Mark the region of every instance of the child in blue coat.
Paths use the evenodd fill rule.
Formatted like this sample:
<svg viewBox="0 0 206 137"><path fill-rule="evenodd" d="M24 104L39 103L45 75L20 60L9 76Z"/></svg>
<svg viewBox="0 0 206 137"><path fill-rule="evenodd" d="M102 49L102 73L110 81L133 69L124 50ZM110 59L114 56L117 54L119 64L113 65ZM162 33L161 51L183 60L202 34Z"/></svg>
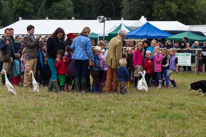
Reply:
<svg viewBox="0 0 206 137"><path fill-rule="evenodd" d="M127 61L124 59L120 59L119 64L120 64L120 68L119 66L116 73L118 76L118 93L121 94L125 95L127 91L127 84L126 84L128 80L129 76L129 73L126 67Z"/></svg>
<svg viewBox="0 0 206 137"><path fill-rule="evenodd" d="M15 59L12 64L12 85L17 86L18 86L20 79L21 74L20 67L21 69L19 58L20 60L20 54L19 53L15 53L14 58Z"/></svg>

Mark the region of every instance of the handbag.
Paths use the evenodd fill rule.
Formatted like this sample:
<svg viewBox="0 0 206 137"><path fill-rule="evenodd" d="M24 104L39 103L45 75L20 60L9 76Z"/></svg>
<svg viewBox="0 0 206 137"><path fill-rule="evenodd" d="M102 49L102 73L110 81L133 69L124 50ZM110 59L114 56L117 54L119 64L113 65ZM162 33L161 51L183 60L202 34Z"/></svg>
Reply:
<svg viewBox="0 0 206 137"><path fill-rule="evenodd" d="M79 41L82 48L86 54L89 59L89 66L92 66L93 62L92 64L92 61L83 47L80 40L80 37L78 36Z"/></svg>

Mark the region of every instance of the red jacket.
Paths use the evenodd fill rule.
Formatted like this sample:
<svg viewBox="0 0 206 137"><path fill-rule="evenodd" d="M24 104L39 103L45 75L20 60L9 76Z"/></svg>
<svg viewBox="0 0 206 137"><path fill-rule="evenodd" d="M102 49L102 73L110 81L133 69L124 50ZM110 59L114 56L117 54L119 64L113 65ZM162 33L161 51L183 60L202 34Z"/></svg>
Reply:
<svg viewBox="0 0 206 137"><path fill-rule="evenodd" d="M143 68L146 72L146 74L151 74L152 72L152 67L153 63L151 58L146 58L145 61L144 65L145 64L143 67Z"/></svg>
<svg viewBox="0 0 206 137"><path fill-rule="evenodd" d="M57 69L57 71L58 75L62 75L67 73L68 72L66 64L70 61L68 59L66 56L65 61L67 62L63 62L63 59L60 60L60 62L57 62L55 59L55 66Z"/></svg>

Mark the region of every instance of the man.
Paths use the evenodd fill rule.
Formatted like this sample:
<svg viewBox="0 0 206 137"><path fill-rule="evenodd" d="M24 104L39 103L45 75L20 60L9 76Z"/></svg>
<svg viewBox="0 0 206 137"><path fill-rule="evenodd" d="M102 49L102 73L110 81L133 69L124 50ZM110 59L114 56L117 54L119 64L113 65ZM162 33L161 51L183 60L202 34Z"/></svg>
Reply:
<svg viewBox="0 0 206 137"><path fill-rule="evenodd" d="M24 38L24 44L26 47L25 63L25 67L24 82L24 87L30 87L31 81L32 83L32 78L31 74L29 74L32 69L33 72L35 76L37 63L38 51L40 35L37 35L35 40L33 33L34 35L34 26L30 25L27 28L27 32L28 32L26 36Z"/></svg>
<svg viewBox="0 0 206 137"><path fill-rule="evenodd" d="M118 93L118 77L116 73L117 69L119 65L119 61L122 57L122 54L123 40L126 36L127 32L125 30L121 29L118 33L118 36L114 37L110 42L106 59L105 64L108 65L107 76L106 86L106 90L105 93L110 93L111 91L112 81L113 83L113 93Z"/></svg>
<svg viewBox="0 0 206 137"><path fill-rule="evenodd" d="M1 39L0 44L0 58L3 63L3 69L6 70L7 74L7 76L9 79L9 76L12 66L13 59L15 51L14 46L14 44L10 38L11 34L11 30L8 28L6 29L5 30L4 37ZM6 74L3 74L2 77L2 84L5 85L5 76Z"/></svg>
<svg viewBox="0 0 206 137"><path fill-rule="evenodd" d="M188 39L189 38L185 37L183 38L183 42L181 46L180 47L181 49L186 48L186 44L189 43L190 43L190 48L192 46L192 42L188 41Z"/></svg>
<svg viewBox="0 0 206 137"><path fill-rule="evenodd" d="M11 32L10 34L10 38L14 44L15 41L14 40L13 34L14 36L14 29L12 28L10 28ZM17 52L17 51L16 50L16 52Z"/></svg>
<svg viewBox="0 0 206 137"><path fill-rule="evenodd" d="M153 54L154 48L155 47L157 43L156 40L152 40L150 48L149 46L146 51L149 51L147 50L151 51L151 56L150 57L151 59ZM145 56L146 58L146 55Z"/></svg>
<svg viewBox="0 0 206 137"><path fill-rule="evenodd" d="M191 48L193 49L196 48L202 48L199 46L199 42L197 41L195 41Z"/></svg>

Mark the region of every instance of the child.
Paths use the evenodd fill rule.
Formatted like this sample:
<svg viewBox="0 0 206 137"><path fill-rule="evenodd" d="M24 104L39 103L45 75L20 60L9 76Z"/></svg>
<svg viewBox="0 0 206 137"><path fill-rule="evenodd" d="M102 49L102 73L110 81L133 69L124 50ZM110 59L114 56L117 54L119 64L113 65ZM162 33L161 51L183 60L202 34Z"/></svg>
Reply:
<svg viewBox="0 0 206 137"><path fill-rule="evenodd" d="M37 65L37 67L36 65L38 72L40 72L38 76L38 82L40 83L40 87L43 87L43 80L42 82L43 77L44 65L44 56L41 50L39 48L38 52Z"/></svg>
<svg viewBox="0 0 206 137"><path fill-rule="evenodd" d="M135 50L133 54L133 63L135 70L136 74L135 75L134 87L137 87L138 80L139 74L139 72L143 70L144 56L144 51L143 44L142 42L138 42L138 43Z"/></svg>
<svg viewBox="0 0 206 137"><path fill-rule="evenodd" d="M58 49L60 50L57 50L57 57L55 61L55 65L57 69L58 77L60 81L60 90L63 91L64 91L65 79L65 75L67 72L68 71L67 68L66 64L69 62L68 58L64 56L64 53L62 49Z"/></svg>
<svg viewBox="0 0 206 137"><path fill-rule="evenodd" d="M149 51L146 51L146 55L147 59L146 57L145 62L143 68L146 72L145 78L147 83L148 88L150 86L150 82L152 71L152 67L153 63L151 57L150 59L151 55L151 51L147 50Z"/></svg>
<svg viewBox="0 0 206 137"><path fill-rule="evenodd" d="M178 72L178 57L177 59L176 54L177 50L174 48L172 48L171 51L170 59L169 64L168 68L169 66L169 68L167 72L168 77L171 82L175 88L177 86L175 81L174 78L173 80L171 76L174 71L176 71L177 74Z"/></svg>
<svg viewBox="0 0 206 137"><path fill-rule="evenodd" d="M94 50L94 60L95 66L91 68L91 72L93 79L93 93L98 93L98 91L97 91L99 86L100 80L100 72L102 68L101 65L99 56L101 51L101 48L98 46L96 46Z"/></svg>
<svg viewBox="0 0 206 137"><path fill-rule="evenodd" d="M21 73L20 69L20 67L21 69L19 60L20 58L20 54L19 53L15 53L14 58L15 59L12 64L12 85L17 86L18 86L20 79Z"/></svg>
<svg viewBox="0 0 206 137"><path fill-rule="evenodd" d="M154 72L156 75L156 79L155 83L158 87L159 88L161 88L162 84L161 86L162 83L161 76L162 69L162 66L161 66L163 58L161 53L160 52L160 47L158 46L157 45L154 49L154 57L153 55L154 63ZM159 86L158 85L159 82Z"/></svg>
<svg viewBox="0 0 206 137"><path fill-rule="evenodd" d="M75 60L73 59L72 58L73 53L72 52L73 50L69 47L71 46L67 46L65 50L67 52L66 57L68 58L69 62L67 65L67 68L68 72L66 74L65 89L67 91L69 91L69 86L68 85L74 80L76 75L76 71Z"/></svg>
<svg viewBox="0 0 206 137"><path fill-rule="evenodd" d="M47 46L46 45L42 45L44 46L40 49L43 49L41 50L44 56L45 55L46 55L47 50Z"/></svg>
<svg viewBox="0 0 206 137"><path fill-rule="evenodd" d="M162 79L163 77L163 73L166 81L166 83L168 88L170 88L171 87L169 83L169 81L167 75L167 66L169 65L169 61L167 53L167 49L165 48L163 49L162 50L162 54L163 58L162 63ZM159 85L161 86L161 82ZM159 88L161 88L160 86Z"/></svg>
<svg viewBox="0 0 206 137"><path fill-rule="evenodd" d="M134 75L134 71L133 60L133 56L132 47L131 49L130 47L126 49L127 55L127 63L126 67L129 73L129 80L127 84L127 86L131 86L132 85L133 87Z"/></svg>
<svg viewBox="0 0 206 137"><path fill-rule="evenodd" d="M22 79L21 80L23 85L24 76L25 68L25 61L24 63L25 59L26 49L25 47L22 52L22 55L20 60L21 62L21 71Z"/></svg>
<svg viewBox="0 0 206 137"><path fill-rule="evenodd" d="M51 72L47 61L47 57L48 56L44 55L44 63L43 76L41 77L43 77L42 81L44 85L49 85L49 81L51 77Z"/></svg>
<svg viewBox="0 0 206 137"><path fill-rule="evenodd" d="M104 57L105 51L105 49L102 49L101 52L101 53Z"/></svg>
<svg viewBox="0 0 206 137"><path fill-rule="evenodd" d="M103 85L106 80L107 75L107 71L108 67L105 63L106 59L106 56L104 56L103 63L103 73L102 78L100 82L100 87L99 91L102 92Z"/></svg>
<svg viewBox="0 0 206 137"><path fill-rule="evenodd" d="M126 82L128 81L129 73L127 69L126 70L126 65L127 63L125 59L121 59L119 60L120 68L119 66L116 73L118 76L118 94L122 94L125 95L127 91L127 87Z"/></svg>
<svg viewBox="0 0 206 137"><path fill-rule="evenodd" d="M204 60L203 61L204 57L203 59L203 55L200 51L199 58L199 65L198 70L202 72L203 68L203 66Z"/></svg>

